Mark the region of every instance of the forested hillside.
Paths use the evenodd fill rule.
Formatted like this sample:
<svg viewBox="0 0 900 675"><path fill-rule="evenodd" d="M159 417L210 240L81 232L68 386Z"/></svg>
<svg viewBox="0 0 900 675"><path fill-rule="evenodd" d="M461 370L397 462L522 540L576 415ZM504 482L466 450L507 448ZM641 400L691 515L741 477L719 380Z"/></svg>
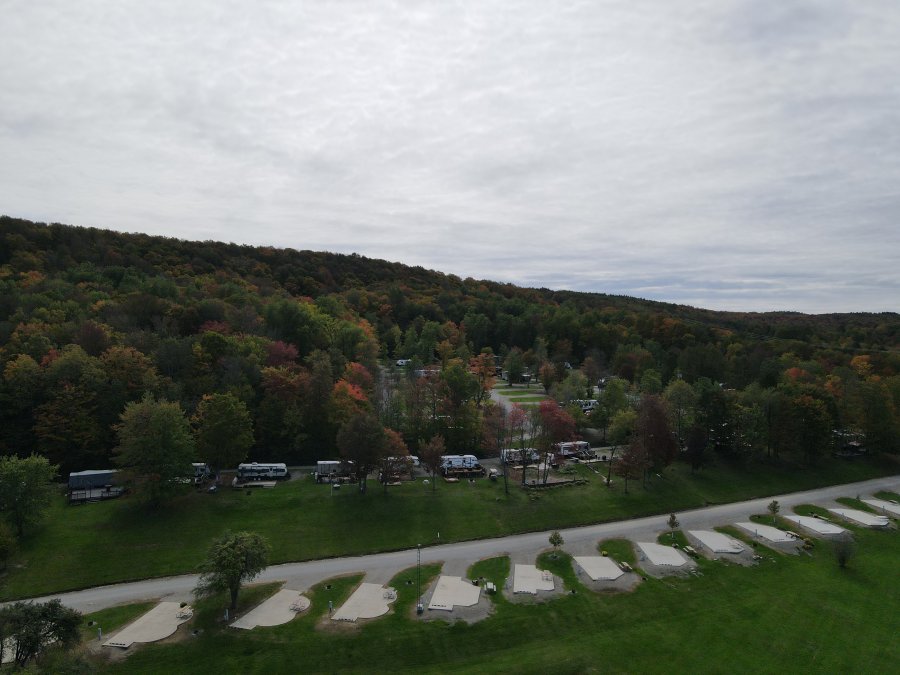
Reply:
<svg viewBox="0 0 900 675"><path fill-rule="evenodd" d="M834 428L863 441L871 453L897 451L900 391L900 317L896 314L801 315L724 313L615 296L531 289L458 277L359 256L187 241L61 225L46 225L2 217L0 229L0 455L42 453L65 471L109 466L117 440L116 426L127 404L149 398L176 402L195 428L204 424L202 401L217 397L246 410L253 431L250 458L302 463L337 455L337 433L356 413L371 413L413 449L436 435L445 438L450 450L482 452L490 373L482 353L494 353L515 372L529 369L564 403L601 377L618 376L620 395L600 395L601 406L587 420L574 409L575 422L606 430L620 413L644 396L661 395L680 443L701 459L706 451L751 458L791 455L808 462L832 447ZM378 364L411 358L408 378L384 378ZM418 365L435 365L438 375L423 382L412 374Z"/></svg>

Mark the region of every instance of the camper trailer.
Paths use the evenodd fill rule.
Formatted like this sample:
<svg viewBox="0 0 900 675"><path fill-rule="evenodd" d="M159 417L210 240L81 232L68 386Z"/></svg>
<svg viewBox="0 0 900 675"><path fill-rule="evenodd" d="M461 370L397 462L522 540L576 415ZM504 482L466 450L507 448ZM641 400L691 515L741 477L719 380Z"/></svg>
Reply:
<svg viewBox="0 0 900 675"><path fill-rule="evenodd" d="M443 455L441 459L441 472L446 477L473 477L476 475L485 475L485 470L474 455Z"/></svg>
<svg viewBox="0 0 900 675"><path fill-rule="evenodd" d="M196 485L199 485L203 482L209 479L212 475L211 469L207 463L200 463L196 462L192 463L193 473L193 480Z"/></svg>
<svg viewBox="0 0 900 675"><path fill-rule="evenodd" d="M353 473L354 466L353 462L336 460L321 460L317 462L317 467L314 476L317 483L332 483L351 482L355 479Z"/></svg>
<svg viewBox="0 0 900 675"><path fill-rule="evenodd" d="M593 456L590 445L587 441L570 441L555 444L555 450L557 455L562 458L573 458L586 459Z"/></svg>
<svg viewBox="0 0 900 675"><path fill-rule="evenodd" d="M505 449L501 450L500 458L502 463L515 465L523 463L523 456L528 463L536 463L539 459L540 455L536 449L532 448L523 449Z"/></svg>
<svg viewBox="0 0 900 675"><path fill-rule="evenodd" d="M290 473L284 463L243 463L238 466L237 473L237 477L243 481L266 480L285 480L290 478Z"/></svg>
<svg viewBox="0 0 900 675"><path fill-rule="evenodd" d="M68 486L68 498L70 503L81 503L91 501L97 501L117 497L124 493L124 488L117 485L117 470L85 470L87 471L69 473Z"/></svg>
<svg viewBox="0 0 900 675"><path fill-rule="evenodd" d="M69 474L68 486L70 490L103 488L114 484L117 470L85 470L87 471L75 472Z"/></svg>

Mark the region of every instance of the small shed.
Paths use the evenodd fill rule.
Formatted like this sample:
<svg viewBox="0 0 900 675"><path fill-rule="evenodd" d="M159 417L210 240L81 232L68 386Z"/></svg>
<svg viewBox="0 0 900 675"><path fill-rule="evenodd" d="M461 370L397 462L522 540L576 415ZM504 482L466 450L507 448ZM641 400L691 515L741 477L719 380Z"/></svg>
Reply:
<svg viewBox="0 0 900 675"><path fill-rule="evenodd" d="M101 488L115 484L117 470L86 470L79 472L73 472L69 474L68 486L69 490L80 490Z"/></svg>

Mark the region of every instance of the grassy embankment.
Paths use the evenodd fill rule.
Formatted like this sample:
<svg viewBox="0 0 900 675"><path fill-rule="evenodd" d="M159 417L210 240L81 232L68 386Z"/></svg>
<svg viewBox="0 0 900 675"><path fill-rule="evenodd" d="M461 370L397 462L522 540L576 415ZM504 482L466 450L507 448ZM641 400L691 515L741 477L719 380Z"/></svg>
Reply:
<svg viewBox="0 0 900 675"><path fill-rule="evenodd" d="M399 592L392 614L352 629L320 626L330 598L338 605L349 594L359 577L338 579L326 595L324 582L312 590L312 610L287 625L244 632L214 628L179 643L144 647L110 670L133 673L182 672L514 672L518 673L635 672L894 672L900 655L898 604L900 588L896 582L896 568L900 555L900 535L895 531L879 532L855 528L860 551L847 570L839 569L827 544L817 545L810 555L784 555L766 550L763 562L751 568L704 560L702 577L644 581L634 592L614 595L593 593L578 582L567 554L540 556L538 564L563 578L567 590L576 591L545 603L515 604L495 595L495 614L474 626L414 621L415 586L406 583L416 572L409 569L391 583ZM484 576L502 588L510 560L496 557L473 565L469 575ZM612 553L629 546L614 540L600 545ZM434 576L436 569L428 568L422 578Z"/></svg>
<svg viewBox="0 0 900 675"><path fill-rule="evenodd" d="M307 478L252 492L224 489L217 494L189 493L152 513L130 498L80 506L67 506L62 496L55 500L44 521L23 542L6 575L0 578L0 600L28 597L115 582L191 572L200 564L211 541L225 531L251 530L270 539L273 563L426 546L454 541L552 529L674 511L864 479L896 472L897 464L826 461L814 469L774 469L760 464L738 469L722 462L694 475L683 464L670 467L662 479L655 478L646 489L633 481L626 496L619 480L611 489L601 485L600 476L579 466L579 473L591 481L586 485L562 488L531 494L512 484L507 498L501 482L482 481L432 486L415 481L390 489L386 496L375 482L366 496L347 485L331 496L329 485L317 485Z"/></svg>
<svg viewBox="0 0 900 675"><path fill-rule="evenodd" d="M502 381L494 386L494 391L505 398L508 402L518 404L524 407L532 407L537 405L542 401L548 398L540 384L517 385L512 387Z"/></svg>

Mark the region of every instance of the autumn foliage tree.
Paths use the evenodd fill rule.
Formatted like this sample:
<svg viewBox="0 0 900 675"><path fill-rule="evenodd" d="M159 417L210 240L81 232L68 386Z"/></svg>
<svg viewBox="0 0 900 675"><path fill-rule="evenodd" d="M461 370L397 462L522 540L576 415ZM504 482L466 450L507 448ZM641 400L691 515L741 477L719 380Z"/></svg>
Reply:
<svg viewBox="0 0 900 675"><path fill-rule="evenodd" d="M488 353L482 353L472 359L469 365L469 370L475 380L477 387L473 393L473 400L478 408L482 408L486 400L490 398L490 393L496 381L496 370L495 361L493 355Z"/></svg>

